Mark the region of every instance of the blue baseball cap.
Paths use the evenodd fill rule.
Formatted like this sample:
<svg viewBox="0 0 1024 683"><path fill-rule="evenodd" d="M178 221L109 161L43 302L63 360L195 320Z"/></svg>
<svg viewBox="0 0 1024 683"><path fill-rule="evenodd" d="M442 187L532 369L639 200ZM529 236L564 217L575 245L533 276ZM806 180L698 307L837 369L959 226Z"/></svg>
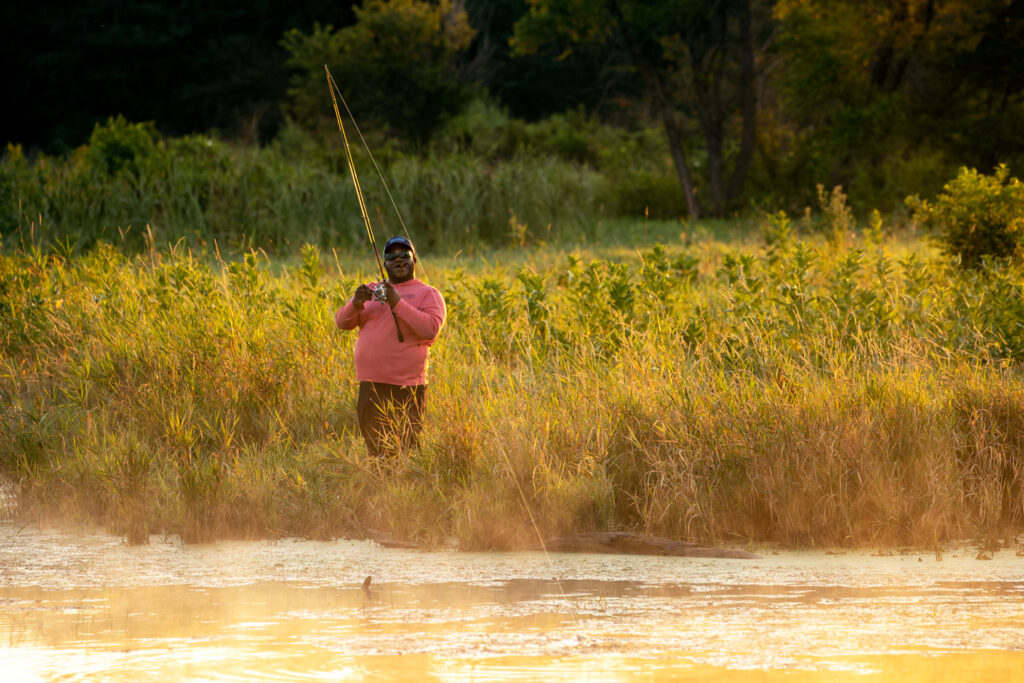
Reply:
<svg viewBox="0 0 1024 683"><path fill-rule="evenodd" d="M383 251L386 253L391 247L396 245L406 247L415 254L415 249L411 241L407 238L403 236L395 236L387 240Z"/></svg>

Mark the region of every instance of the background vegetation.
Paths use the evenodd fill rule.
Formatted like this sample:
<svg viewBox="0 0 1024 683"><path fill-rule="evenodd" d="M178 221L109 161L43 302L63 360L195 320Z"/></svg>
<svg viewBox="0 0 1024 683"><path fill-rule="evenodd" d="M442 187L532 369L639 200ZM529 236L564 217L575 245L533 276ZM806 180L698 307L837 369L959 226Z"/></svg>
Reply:
<svg viewBox="0 0 1024 683"><path fill-rule="evenodd" d="M232 536L347 535L372 527L431 543L453 535L467 548L525 547L542 535L613 527L704 540L859 545L885 542L933 546L971 535L993 544L1024 524L1024 376L1024 199L1021 187L1024 2L1009 0L581 2L577 0L367 0L362 3L118 3L96 0L39 19L15 3L0 10L17 32L2 46L12 97L0 174L0 476L17 484L20 512L26 519L96 522L136 543L161 530L195 541ZM353 421L352 337L332 328L331 313L369 273L369 254L322 75L330 63L370 148L354 148L378 237L401 232L376 164L449 306L450 323L435 348L428 425L421 450L395 463L367 461Z"/></svg>
<svg viewBox="0 0 1024 683"><path fill-rule="evenodd" d="M1019 0L946 0L852 1L786 0L615 2L552 0L367 0L361 3L303 0L283 6L230 0L208 3L138 2L128 7L104 0L73 4L42 19L31 7L14 4L2 10L8 25L24 27L3 46L12 103L3 132L8 142L21 146L29 164L69 164L100 127L119 114L130 124L150 122L152 133L169 146L175 137L199 134L248 154L274 146L298 161L335 154L338 146L322 66L330 63L369 141L387 167L438 159L468 175L479 175L495 149L472 144L472 156L450 127L454 120L488 110L506 121L483 129L509 134L501 148L506 157L524 142L514 130L568 117L587 122L583 131L540 142L541 154L591 169L600 150L615 150L615 138L654 135L657 147L617 151L629 162L599 168L613 187L636 182L651 186L648 195L606 210L636 217L649 202L671 216L725 216L754 209L800 211L815 204L814 188L842 186L857 214L898 210L907 195L933 196L961 165L989 172L1001 163L1016 171L1024 155L1024 67L1019 47L1024 38L1024 3ZM111 235L128 224L142 231L142 215L111 213L103 224ZM173 241L189 231L161 223L159 211L144 216ZM244 234L248 225L225 224L215 231ZM3 234L26 224L7 220ZM326 213L335 224L348 214ZM297 129L312 138L297 142Z"/></svg>
<svg viewBox="0 0 1024 683"><path fill-rule="evenodd" d="M455 536L465 548L526 547L538 536L615 527L702 540L855 545L908 543L931 548L970 535L994 544L1024 523L1024 377L1024 277L1014 261L985 259L979 268L963 269L919 241L888 237L881 222L855 235L835 202L817 218L829 226L828 237L805 241L782 212L761 223L759 239L724 243L700 229L625 258L551 247L504 262L453 268L462 255L427 262L431 281L446 294L450 322L434 349L428 425L421 450L395 462L368 461L353 420L356 382L350 368L353 336L332 328L332 312L365 276L307 244L293 260L274 260L255 250L231 261L182 249L129 256L106 243L75 259L31 247L1 256L0 468L19 483L21 513L30 519L94 522L139 541L149 532L179 532L188 542L227 537L359 535L368 527L431 543ZM658 223L650 229L670 237L678 225Z"/></svg>

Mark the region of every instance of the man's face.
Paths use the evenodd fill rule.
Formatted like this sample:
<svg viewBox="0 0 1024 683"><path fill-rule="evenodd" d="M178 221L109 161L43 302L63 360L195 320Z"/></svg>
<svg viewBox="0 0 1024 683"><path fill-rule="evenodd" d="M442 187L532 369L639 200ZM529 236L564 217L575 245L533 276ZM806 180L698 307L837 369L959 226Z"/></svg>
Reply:
<svg viewBox="0 0 1024 683"><path fill-rule="evenodd" d="M413 278L415 266L415 258L413 252L406 247L399 245L392 247L385 252L385 268L387 272L389 280L393 283L399 283L407 281Z"/></svg>

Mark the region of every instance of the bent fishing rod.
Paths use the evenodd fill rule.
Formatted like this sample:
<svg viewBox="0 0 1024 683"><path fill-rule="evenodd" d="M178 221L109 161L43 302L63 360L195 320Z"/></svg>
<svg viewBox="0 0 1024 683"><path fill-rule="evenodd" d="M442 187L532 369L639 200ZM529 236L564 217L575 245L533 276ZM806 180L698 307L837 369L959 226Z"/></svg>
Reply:
<svg viewBox="0 0 1024 683"><path fill-rule="evenodd" d="M344 100L334 81L326 64L325 71L336 119L344 144L350 173L363 220L370 243L373 249L381 276L381 281L374 289L374 299L386 303L384 282L387 278L384 269L374 235L356 170L348 139L342 121L336 96ZM394 321L399 342L405 342L397 317L392 308L391 313ZM351 118L351 112L345 102L345 107Z"/></svg>

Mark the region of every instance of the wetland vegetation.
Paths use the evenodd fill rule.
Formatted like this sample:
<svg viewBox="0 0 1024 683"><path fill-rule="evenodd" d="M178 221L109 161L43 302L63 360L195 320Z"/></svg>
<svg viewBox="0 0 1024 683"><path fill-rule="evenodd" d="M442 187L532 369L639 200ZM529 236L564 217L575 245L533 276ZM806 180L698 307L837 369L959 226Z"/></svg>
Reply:
<svg viewBox="0 0 1024 683"><path fill-rule="evenodd" d="M421 543L511 549L570 532L624 530L706 542L936 546L968 536L993 545L1024 525L1024 308L1022 159L1021 3L1003 0L922 2L567 2L371 0L354 4L308 0L270 9L239 1L208 8L145 1L112 11L103 3L79 3L49 18L18 8L12 55L25 56L0 165L0 475L24 521L96 524L138 543L156 531L187 539L349 536L369 528ZM403 232L384 187L370 179L378 166L422 256L422 272L449 302L449 323L433 350L428 424L420 450L393 463L367 460L353 420L352 336L334 328L331 315L373 268L323 75L329 62L367 135L353 150L378 237Z"/></svg>
<svg viewBox="0 0 1024 683"><path fill-rule="evenodd" d="M83 250L63 241L6 246L0 257L0 451L4 476L18 484L19 515L44 522L97 524L136 541L156 532L178 533L189 542L228 537L357 536L367 527L430 544L456 538L463 549L533 546L537 537L604 529L623 529L693 540L824 545L910 544L927 548L968 536L996 543L1024 523L1024 375L1024 277L1014 258L986 258L966 269L907 222L893 231L879 214L859 228L838 193L822 193L820 209L794 223L783 212L750 221L732 235L716 224L659 221L614 224L620 241L569 240L513 249L424 252L425 276L446 295L450 319L432 355L428 425L419 451L392 463L368 461L353 420L356 382L350 365L354 336L333 328L332 313L370 273L370 257L306 244L295 252L216 251L211 244L131 247L100 241Z"/></svg>

